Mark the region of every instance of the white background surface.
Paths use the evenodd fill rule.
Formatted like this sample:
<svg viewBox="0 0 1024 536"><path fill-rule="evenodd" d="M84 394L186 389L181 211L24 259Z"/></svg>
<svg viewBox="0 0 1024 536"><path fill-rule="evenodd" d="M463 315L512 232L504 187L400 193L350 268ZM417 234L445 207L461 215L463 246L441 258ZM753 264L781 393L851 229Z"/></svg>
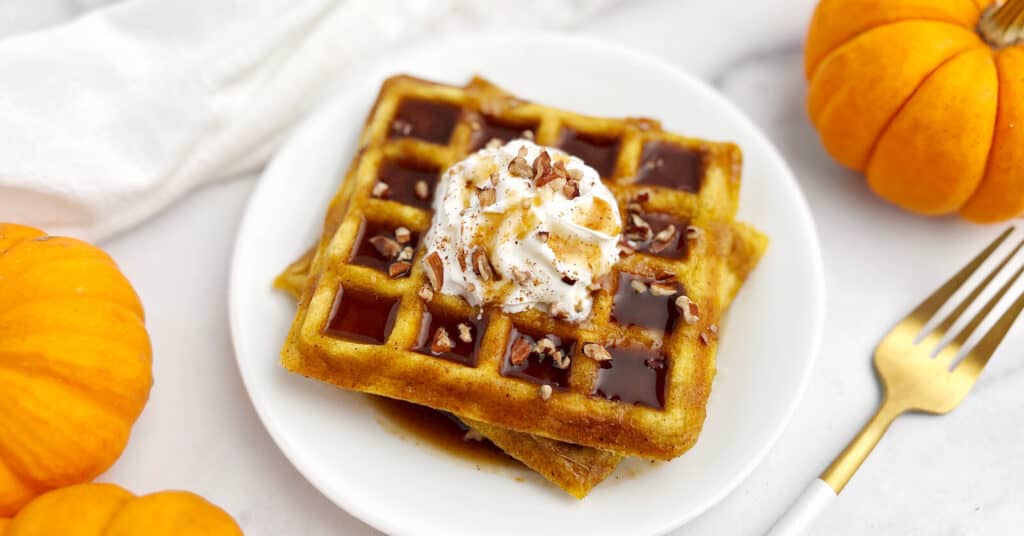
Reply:
<svg viewBox="0 0 1024 536"><path fill-rule="evenodd" d="M758 2L640 1L609 10L575 30L656 54L710 81L751 116L783 152L809 198L822 242L826 273L827 311L823 349L806 396L784 435L760 467L726 500L676 534L759 535L844 445L878 402L879 391L868 359L873 346L890 325L1003 228L977 227L950 219L922 219L904 214L874 199L860 178L838 167L824 154L804 112L805 87L800 59L803 33L814 3L810 0L765 0ZM229 259L238 221L256 177L247 177L198 191L138 228L104 244L136 285L146 305L154 348L156 385L123 458L101 479L118 482L138 492L177 487L197 491L230 511L250 534L373 534L372 530L328 502L287 463L256 418L237 373L228 336L226 289ZM897 422L872 457L814 529L814 534L1009 534L1024 526L1024 459L1018 455L1024 440L1024 327L1018 326L1009 336L974 391L957 411L944 418L912 416ZM6 0L0 2L0 37L59 23L98 1Z"/></svg>

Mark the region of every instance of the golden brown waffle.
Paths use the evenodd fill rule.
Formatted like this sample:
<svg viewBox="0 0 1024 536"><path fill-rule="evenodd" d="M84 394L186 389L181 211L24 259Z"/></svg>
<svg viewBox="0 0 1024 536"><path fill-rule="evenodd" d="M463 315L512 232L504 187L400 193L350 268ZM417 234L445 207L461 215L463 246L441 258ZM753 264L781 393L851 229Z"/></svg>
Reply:
<svg viewBox="0 0 1024 536"><path fill-rule="evenodd" d="M575 497L583 498L598 484L610 475L621 460L621 456L611 452L575 445L515 431L463 418L464 422L510 456L543 476L548 480ZM736 236L720 288L719 295L723 301L723 309L727 307L762 255L767 245L766 237L754 229L742 224L737 224L732 228ZM317 248L313 247L287 267L276 279L275 286L299 299L308 280L313 259ZM330 377L317 377L320 381L330 382ZM324 233L332 233L337 229L327 228Z"/></svg>
<svg viewBox="0 0 1024 536"><path fill-rule="evenodd" d="M701 428L710 385L720 306L716 294L733 243L730 228L739 188L739 151L734 145L703 142L663 132L654 120L591 118L520 101L478 79L461 89L398 76L386 82L364 130L360 151L336 202L351 202L334 234L326 235L314 264L315 278L307 287L282 357L286 368L309 376L326 377L336 385L412 401L506 428L619 452L669 459L691 447ZM430 215L422 198L412 197L413 186L394 179L400 175L426 180L502 130L534 129L539 144L561 146L599 170L624 207L635 202L645 214L695 227L701 235L681 246L689 251L678 260L641 252L627 257L617 266L616 278L623 286L635 280L650 281L671 272L700 311L699 318L692 326L667 318L673 325L642 327L612 320L613 315L624 316L610 290L597 293L592 321L578 326L563 324L534 311L509 316L491 309L480 324L462 299L439 295L427 307L415 295L426 279L417 261L409 277L394 279L378 270L350 263L358 254L366 228L404 226L421 235L429 225ZM552 334L576 342L573 363L563 379L539 375L534 382L502 373L512 330L532 335ZM479 333L475 362L463 363L415 351L425 310L437 318L471 322ZM332 310L361 307L359 316L373 342L350 335L360 326L341 326L342 338L330 336ZM583 356L580 348L592 341L609 347L615 357L610 368ZM379 177L393 184L391 201L371 196ZM545 401L537 387L541 382L555 385L553 396ZM665 365L658 369L636 366L644 362ZM625 292L620 294L623 302L636 301ZM631 385L617 386L631 376ZM637 381L650 384L636 390ZM375 321L376 310L386 313Z"/></svg>

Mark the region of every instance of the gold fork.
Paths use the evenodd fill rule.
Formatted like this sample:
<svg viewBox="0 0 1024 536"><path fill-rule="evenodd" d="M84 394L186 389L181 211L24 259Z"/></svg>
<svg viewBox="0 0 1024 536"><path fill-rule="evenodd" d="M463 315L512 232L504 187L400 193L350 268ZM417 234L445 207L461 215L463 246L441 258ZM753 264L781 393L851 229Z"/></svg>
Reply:
<svg viewBox="0 0 1024 536"><path fill-rule="evenodd" d="M1024 271L1024 266L1020 267L948 343L941 345L956 322L1024 245L1023 240L934 328L924 332L926 325L935 318L937 313L1007 238L1013 230L1012 226L897 324L877 346L874 357L876 371L884 386L883 401L874 415L829 467L813 482L768 532L768 536L794 536L806 531L820 512L839 494L876 445L894 420L903 413L914 411L936 414L948 413L960 403L976 382L982 370L1024 307L1024 294L1020 295L956 365L954 361L978 327L992 311Z"/></svg>

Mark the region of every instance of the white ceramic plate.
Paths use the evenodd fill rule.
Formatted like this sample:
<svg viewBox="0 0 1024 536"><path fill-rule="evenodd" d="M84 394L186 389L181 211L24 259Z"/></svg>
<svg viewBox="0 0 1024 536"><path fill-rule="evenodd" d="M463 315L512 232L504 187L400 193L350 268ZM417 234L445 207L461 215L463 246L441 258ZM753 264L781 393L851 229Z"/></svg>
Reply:
<svg viewBox="0 0 1024 536"><path fill-rule="evenodd" d="M787 166L772 145L741 112L702 82L658 60L607 44L574 38L520 34L456 40L422 48L382 66L320 107L298 128L270 164L249 203L237 239L230 284L231 327L240 371L258 414L285 455L308 480L338 505L384 532L427 534L659 534L681 525L719 501L751 471L778 437L800 398L816 352L823 314L823 280L819 249L806 202ZM736 141L744 152L744 181L740 214L773 238L769 252L743 289L727 317L706 424L697 446L679 459L638 470L642 463L628 464L579 502L525 470L486 471L448 454L397 436L384 427L364 397L286 373L278 364L278 352L294 313L294 302L269 286L276 273L308 247L318 233L325 207L350 161L363 120L384 77L396 73L408 73L440 81L463 83L476 72L531 100L596 115L656 117L670 130L703 138Z"/></svg>

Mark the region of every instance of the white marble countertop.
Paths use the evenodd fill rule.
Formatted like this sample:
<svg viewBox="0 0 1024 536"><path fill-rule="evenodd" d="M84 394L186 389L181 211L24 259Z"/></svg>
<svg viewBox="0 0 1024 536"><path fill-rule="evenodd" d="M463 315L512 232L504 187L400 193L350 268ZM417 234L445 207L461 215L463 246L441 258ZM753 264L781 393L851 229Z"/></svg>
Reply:
<svg viewBox="0 0 1024 536"><path fill-rule="evenodd" d="M823 345L808 391L784 434L762 464L726 500L675 534L759 535L841 448L872 411L880 396L869 358L873 346L892 323L1003 228L972 226L952 219L923 219L905 214L873 198L861 178L840 168L825 155L804 113L805 86L801 66L801 40L814 3L810 0L683 2L667 1L632 2L606 11L574 31L619 42L663 57L709 80L750 115L778 147L793 168L811 204L822 243L826 273L827 314ZM234 514L249 535L372 534L376 532L329 502L297 473L274 445L249 403L236 368L228 333L226 289L230 256L240 215L257 178L252 176L201 189L134 230L104 243L134 282L145 303L154 347L156 385L124 456L103 478L141 492L175 487L197 491ZM1018 453L1024 441L1024 327L1018 326L1008 337L974 391L960 408L945 418L914 416L900 419L832 508L821 518L812 533L836 535L885 534L1009 534L1024 524L1024 459ZM0 37L56 24L102 2L82 0L7 0L0 4Z"/></svg>

